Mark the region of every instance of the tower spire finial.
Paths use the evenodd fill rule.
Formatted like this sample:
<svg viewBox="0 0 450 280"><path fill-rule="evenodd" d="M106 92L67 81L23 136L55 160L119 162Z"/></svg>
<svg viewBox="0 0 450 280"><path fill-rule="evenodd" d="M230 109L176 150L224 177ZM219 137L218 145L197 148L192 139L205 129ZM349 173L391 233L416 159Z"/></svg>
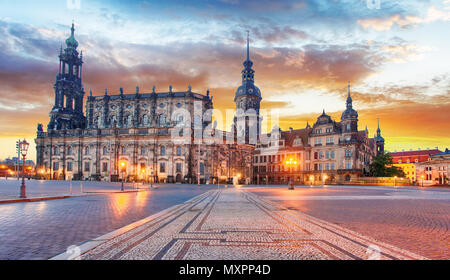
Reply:
<svg viewBox="0 0 450 280"><path fill-rule="evenodd" d="M352 100L350 90L350 81L348 81L348 94L346 102L346 107L348 108L352 108Z"/></svg>
<svg viewBox="0 0 450 280"><path fill-rule="evenodd" d="M247 32L247 61L251 60L250 59L249 54L249 30L245 31Z"/></svg>
<svg viewBox="0 0 450 280"><path fill-rule="evenodd" d="M348 81L348 97L350 97L350 81Z"/></svg>

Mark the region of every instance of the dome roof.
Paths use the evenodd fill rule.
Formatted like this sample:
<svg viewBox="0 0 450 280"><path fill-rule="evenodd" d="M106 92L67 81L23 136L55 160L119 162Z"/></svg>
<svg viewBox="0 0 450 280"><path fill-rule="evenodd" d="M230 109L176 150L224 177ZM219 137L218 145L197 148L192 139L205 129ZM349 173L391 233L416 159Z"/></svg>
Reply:
<svg viewBox="0 0 450 280"><path fill-rule="evenodd" d="M246 82L248 83L244 83L236 89L235 100L239 97L245 95L255 96L261 98L261 93L260 89L256 86L255 87L254 83Z"/></svg>
<svg viewBox="0 0 450 280"><path fill-rule="evenodd" d="M350 107L349 107L342 113L341 120L350 119L358 118L358 114L357 111Z"/></svg>
<svg viewBox="0 0 450 280"><path fill-rule="evenodd" d="M74 24L72 24L71 32L71 36L70 37L65 40L67 41L65 41L68 48L71 48L76 49L78 47L78 43L75 38L74 35Z"/></svg>

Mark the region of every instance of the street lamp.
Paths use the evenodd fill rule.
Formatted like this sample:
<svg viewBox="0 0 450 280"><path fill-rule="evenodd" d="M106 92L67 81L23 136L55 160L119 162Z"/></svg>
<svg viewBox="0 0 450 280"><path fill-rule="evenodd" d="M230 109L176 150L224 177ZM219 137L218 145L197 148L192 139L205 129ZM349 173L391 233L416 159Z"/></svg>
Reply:
<svg viewBox="0 0 450 280"><path fill-rule="evenodd" d="M122 162L121 160L120 165L122 173L121 191L124 191L124 176L126 168L126 164L123 160Z"/></svg>
<svg viewBox="0 0 450 280"><path fill-rule="evenodd" d="M423 188L424 180L424 175L421 175L422 182L422 186Z"/></svg>
<svg viewBox="0 0 450 280"><path fill-rule="evenodd" d="M291 158L289 160L285 162L287 167L289 167L289 172L292 173L292 167L297 165L297 161L296 161ZM289 178L289 182L288 183L289 187L288 188L289 190L293 190L294 188L294 182L292 178Z"/></svg>
<svg viewBox="0 0 450 280"><path fill-rule="evenodd" d="M29 144L24 138L24 140L20 142L20 149L23 159L22 178L22 184L20 188L20 198L26 198L26 189L24 177L25 177L25 160L27 152L29 145Z"/></svg>
<svg viewBox="0 0 450 280"><path fill-rule="evenodd" d="M151 183L150 187L152 188L153 176L153 170L152 168L150 174L151 174L150 181L150 185Z"/></svg>
<svg viewBox="0 0 450 280"><path fill-rule="evenodd" d="M323 175L323 187L326 183L326 181L328 177L325 173L325 175Z"/></svg>
<svg viewBox="0 0 450 280"><path fill-rule="evenodd" d="M310 177L310 185L312 188L314 176L312 174Z"/></svg>
<svg viewBox="0 0 450 280"><path fill-rule="evenodd" d="M394 188L396 186L396 182L397 176L394 176Z"/></svg>

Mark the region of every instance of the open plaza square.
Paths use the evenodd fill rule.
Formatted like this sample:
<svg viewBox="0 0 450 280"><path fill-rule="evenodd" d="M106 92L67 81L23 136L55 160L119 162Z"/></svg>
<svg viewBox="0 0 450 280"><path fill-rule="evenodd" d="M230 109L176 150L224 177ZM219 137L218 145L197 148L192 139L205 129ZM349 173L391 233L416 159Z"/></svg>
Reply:
<svg viewBox="0 0 450 280"><path fill-rule="evenodd" d="M255 185L204 185L172 184L140 185L126 184L123 193L118 183L96 182L83 182L83 193L79 192L80 182L73 181L71 196L69 182L29 180L28 193L36 197L68 195L68 198L30 202L0 203L0 259L222 259L415 259L448 259L450 255L450 188L430 188L363 186L297 186L291 191L284 185L275 186ZM4 198L14 195L18 190L17 180L2 180L0 186L0 196Z"/></svg>

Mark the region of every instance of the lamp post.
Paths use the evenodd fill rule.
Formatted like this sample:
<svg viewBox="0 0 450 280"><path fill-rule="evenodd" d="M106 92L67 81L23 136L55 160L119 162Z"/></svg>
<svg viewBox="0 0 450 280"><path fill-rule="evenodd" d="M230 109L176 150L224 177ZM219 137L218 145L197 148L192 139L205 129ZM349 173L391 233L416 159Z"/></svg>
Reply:
<svg viewBox="0 0 450 280"><path fill-rule="evenodd" d="M396 186L396 182L397 176L394 176L394 188Z"/></svg>
<svg viewBox="0 0 450 280"><path fill-rule="evenodd" d="M124 191L124 176L126 168L126 163L123 161L120 162L120 163L122 174L121 190L122 191Z"/></svg>
<svg viewBox="0 0 450 280"><path fill-rule="evenodd" d="M24 138L24 140L20 142L20 151L22 155L23 159L22 170L22 183L20 189L20 198L26 198L26 194L25 177L25 160L27 152L29 145L29 144Z"/></svg>
<svg viewBox="0 0 450 280"><path fill-rule="evenodd" d="M425 176L421 175L422 183L422 188L424 185L424 177Z"/></svg>
<svg viewBox="0 0 450 280"><path fill-rule="evenodd" d="M312 187L313 183L314 176L311 175L310 178L310 187Z"/></svg>
<svg viewBox="0 0 450 280"><path fill-rule="evenodd" d="M151 169L150 174L151 172L150 181L150 187L152 188L153 174L153 169Z"/></svg>
<svg viewBox="0 0 450 280"><path fill-rule="evenodd" d="M287 167L289 168L289 172L291 175L292 171L292 167L293 167L297 165L297 161L296 161L291 158L285 162ZM288 185L289 185L288 189L291 190L295 189L294 188L294 182L292 178L290 177L288 181Z"/></svg>

